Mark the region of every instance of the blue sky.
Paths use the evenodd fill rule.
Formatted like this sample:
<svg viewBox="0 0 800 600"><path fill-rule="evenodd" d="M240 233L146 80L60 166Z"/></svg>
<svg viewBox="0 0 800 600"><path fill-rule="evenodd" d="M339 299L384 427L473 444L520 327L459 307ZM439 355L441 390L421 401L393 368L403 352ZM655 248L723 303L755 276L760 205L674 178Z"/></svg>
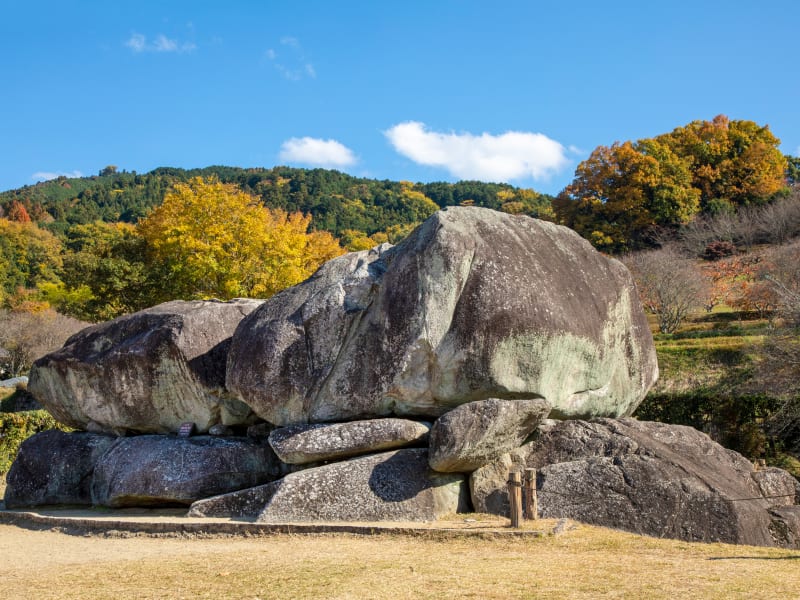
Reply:
<svg viewBox="0 0 800 600"><path fill-rule="evenodd" d="M58 174L92 175L108 164L143 173L159 166L191 168L211 165L332 167L358 176L427 182L466 179L503 181L555 194L571 180L576 166L598 145L662 134L688 122L721 114L769 125L787 154L800 155L800 78L796 75L798 0L629 2L449 1L360 2L336 1L118 2L47 2L7 0L0 21L0 143L0 191L21 186Z"/></svg>

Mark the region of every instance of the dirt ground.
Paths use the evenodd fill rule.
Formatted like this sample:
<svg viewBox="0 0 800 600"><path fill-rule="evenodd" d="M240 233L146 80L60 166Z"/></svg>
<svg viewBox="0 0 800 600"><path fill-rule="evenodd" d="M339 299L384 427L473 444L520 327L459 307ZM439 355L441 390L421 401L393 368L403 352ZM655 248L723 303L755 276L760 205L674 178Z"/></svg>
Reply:
<svg viewBox="0 0 800 600"><path fill-rule="evenodd" d="M471 536L442 539L397 534L369 535L335 534L293 535L282 534L253 537L158 537L121 534L68 535L50 530L34 530L0 524L0 599L193 598L318 598L355 599L448 598L453 597L482 599L539 598L796 598L800 587L799 553L785 550L659 540L593 527L579 526L561 535L537 537Z"/></svg>
<svg viewBox="0 0 800 600"><path fill-rule="evenodd" d="M640 598L672 600L676 597L705 599L800 598L800 551L661 540L566 521L546 520L525 523L523 535L508 536L508 520L488 515L454 515L440 522L419 524L402 523L391 526L420 528L417 533L384 532L378 535L343 533L274 533L252 532L239 535L177 532L170 524L187 522L181 509L170 511L79 509L37 511L38 516L58 516L62 525L69 519L91 519L109 524L93 532L68 525L64 530L30 522L24 526L0 524L0 599L100 599L270 599L301 598L338 599L470 598L484 600L514 598ZM113 521L161 523L167 533L145 534L118 529Z"/></svg>

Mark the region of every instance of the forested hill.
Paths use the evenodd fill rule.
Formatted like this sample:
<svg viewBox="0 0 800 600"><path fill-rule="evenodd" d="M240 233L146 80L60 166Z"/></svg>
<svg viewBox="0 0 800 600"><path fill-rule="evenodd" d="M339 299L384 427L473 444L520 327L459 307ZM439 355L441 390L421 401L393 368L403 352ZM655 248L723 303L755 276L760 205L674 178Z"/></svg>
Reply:
<svg viewBox="0 0 800 600"><path fill-rule="evenodd" d="M96 176L79 178L64 177L0 193L0 216L6 214L14 201L22 203L32 220L60 235L73 225L98 221L135 223L152 208L161 204L166 193L175 183L187 181L191 178L217 176L221 182L235 184L245 191L261 198L265 206L293 212L299 211L312 216L312 229L331 231L337 237L347 230L355 230L369 235L424 220L435 208L461 204L470 204L538 216L550 215L552 197L512 185L465 181L454 183L437 182L425 184L358 178L333 170L278 167L268 169L215 166L191 170L163 167L144 174L119 170L109 165Z"/></svg>

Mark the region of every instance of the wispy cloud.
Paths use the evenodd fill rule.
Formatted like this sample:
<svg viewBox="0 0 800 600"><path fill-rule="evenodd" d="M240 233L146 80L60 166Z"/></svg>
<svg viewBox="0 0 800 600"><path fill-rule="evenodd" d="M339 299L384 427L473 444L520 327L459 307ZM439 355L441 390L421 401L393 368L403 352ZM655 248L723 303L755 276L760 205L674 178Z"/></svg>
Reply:
<svg viewBox="0 0 800 600"><path fill-rule="evenodd" d="M317 75L316 70L310 60L308 59L304 50L298 39L290 36L284 36L280 41L280 49L271 48L267 49L264 54L265 58L272 63L273 67L286 79L292 81L298 81L306 77L314 79Z"/></svg>
<svg viewBox="0 0 800 600"><path fill-rule="evenodd" d="M323 167L345 167L354 165L357 161L355 154L348 147L333 139L326 140L308 137L291 138L282 144L279 159L288 163L298 163Z"/></svg>
<svg viewBox="0 0 800 600"><path fill-rule="evenodd" d="M135 52L142 52L146 50L147 44L146 37L141 34L135 33L127 40L128 41L124 44Z"/></svg>
<svg viewBox="0 0 800 600"><path fill-rule="evenodd" d="M145 35L138 33L133 33L129 39L123 44L135 53L153 52L158 53L172 52L177 53L183 53L190 52L196 49L196 45L192 42L180 42L177 40L169 38L163 34L158 34L150 41Z"/></svg>
<svg viewBox="0 0 800 600"><path fill-rule="evenodd" d="M540 133L511 131L498 135L483 133L479 135L468 133L443 133L428 130L423 122L408 121L395 125L384 133L397 152L419 164L443 168L457 178L499 182L527 178L544 179L564 169L571 162L567 157L567 149L561 144Z"/></svg>
<svg viewBox="0 0 800 600"><path fill-rule="evenodd" d="M32 180L37 181L48 181L62 176L70 178L78 178L83 177L83 173L77 170L70 172L51 172L41 171L34 173L31 177Z"/></svg>

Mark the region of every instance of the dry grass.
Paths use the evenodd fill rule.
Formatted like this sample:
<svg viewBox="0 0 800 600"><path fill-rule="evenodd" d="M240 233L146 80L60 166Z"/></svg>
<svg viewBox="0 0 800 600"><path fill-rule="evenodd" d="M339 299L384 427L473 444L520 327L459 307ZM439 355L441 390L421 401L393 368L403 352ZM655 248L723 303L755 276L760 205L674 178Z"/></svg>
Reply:
<svg viewBox="0 0 800 600"><path fill-rule="evenodd" d="M407 598L788 598L800 595L800 553L773 549L697 544L651 539L604 529L581 526L561 536L524 539L503 538L438 540L398 535L363 537L349 535L277 536L249 539L180 539L79 537L0 526L0 552L4 558L0 571L0 596L10 598L275 598L386 598L394 600Z"/></svg>

